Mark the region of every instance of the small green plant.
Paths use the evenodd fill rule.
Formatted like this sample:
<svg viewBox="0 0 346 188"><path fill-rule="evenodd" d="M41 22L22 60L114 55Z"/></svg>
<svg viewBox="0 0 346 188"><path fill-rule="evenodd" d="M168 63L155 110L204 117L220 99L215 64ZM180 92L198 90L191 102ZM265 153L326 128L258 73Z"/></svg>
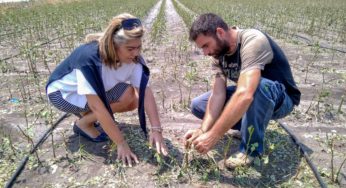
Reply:
<svg viewBox="0 0 346 188"><path fill-rule="evenodd" d="M189 166L189 153L192 151L189 143L185 148L184 150L184 154L182 155L184 155L183 160L183 169L187 169Z"/></svg>
<svg viewBox="0 0 346 188"><path fill-rule="evenodd" d="M152 41L161 42L162 40L163 33L164 33L166 29L165 20L165 12L166 0L163 0L161 5L160 10L156 19L154 23L153 24L151 31L151 37Z"/></svg>
<svg viewBox="0 0 346 188"><path fill-rule="evenodd" d="M250 141L252 137L254 131L254 127L252 125L248 127L249 136L246 148L246 159L244 160L247 160L248 155L250 154L251 155L255 150L258 146L258 145L257 141L256 143L252 143L250 146ZM250 153L249 153L249 149L250 149Z"/></svg>
<svg viewBox="0 0 346 188"><path fill-rule="evenodd" d="M311 60L306 64L305 71L305 76L304 83L307 83L308 74L310 70L310 69L316 62L319 57L320 53L321 53L321 49L319 43L317 42L312 46L311 50L312 50L314 55L313 56Z"/></svg>
<svg viewBox="0 0 346 188"><path fill-rule="evenodd" d="M341 111L342 108L342 104L343 105L345 99L345 95L342 95L340 103L338 108L337 113L340 113L338 114L342 113L342 109Z"/></svg>
<svg viewBox="0 0 346 188"><path fill-rule="evenodd" d="M321 89L323 90L319 93L317 103L317 114L320 115L320 104L324 102L326 99L326 98L330 96L330 91L325 89Z"/></svg>
<svg viewBox="0 0 346 188"><path fill-rule="evenodd" d="M210 82L208 78L203 78L202 82L203 81L206 85L206 89L205 92L209 91L210 83Z"/></svg>
<svg viewBox="0 0 346 188"><path fill-rule="evenodd" d="M80 143L79 148L77 152L77 157L79 161L85 160L86 159L90 160L95 161L91 154L89 153L84 149L85 147L82 143L81 145Z"/></svg>
<svg viewBox="0 0 346 188"><path fill-rule="evenodd" d="M185 78L187 79L188 83L188 99L187 104L190 104L191 102L191 94L193 85L197 78L197 75L196 62L194 61L188 63L189 71L188 70L185 74Z"/></svg>
<svg viewBox="0 0 346 188"><path fill-rule="evenodd" d="M155 158L157 163L161 166L164 164L163 158L162 158L161 154L160 154L156 152L154 155Z"/></svg>
<svg viewBox="0 0 346 188"><path fill-rule="evenodd" d="M338 169L338 170L335 171L334 161L335 159L335 142L338 136L337 137L336 131L332 131L329 135L329 133L326 133L327 143L329 147L331 155L331 167L330 178L333 183L337 183L338 181L338 177L344 164L345 164L346 158L344 154L345 159L343 161L340 165Z"/></svg>
<svg viewBox="0 0 346 188"><path fill-rule="evenodd" d="M63 132L60 132L61 137L62 135L63 141L63 145L65 152L65 158L68 159L69 159L69 155L67 154L69 154L68 147L68 141L66 137L65 132L61 131Z"/></svg>
<svg viewBox="0 0 346 188"><path fill-rule="evenodd" d="M114 166L116 170L116 172L115 172L117 176L121 180L120 183L121 187L128 187L128 182L126 176L126 169L122 163L121 161L117 160L115 164L114 165Z"/></svg>
<svg viewBox="0 0 346 188"><path fill-rule="evenodd" d="M233 141L233 138L228 135L227 136L227 141L228 139L226 146L224 147L224 151L223 155L224 165L226 162L228 153L230 149L231 145Z"/></svg>
<svg viewBox="0 0 346 188"><path fill-rule="evenodd" d="M3 187L7 181L8 181L12 174L15 170L17 166L17 164L13 162L21 160L20 159L24 156L25 152L18 147L17 144L14 144L10 135L3 135L0 139L0 171L2 172L0 175L0 186Z"/></svg>

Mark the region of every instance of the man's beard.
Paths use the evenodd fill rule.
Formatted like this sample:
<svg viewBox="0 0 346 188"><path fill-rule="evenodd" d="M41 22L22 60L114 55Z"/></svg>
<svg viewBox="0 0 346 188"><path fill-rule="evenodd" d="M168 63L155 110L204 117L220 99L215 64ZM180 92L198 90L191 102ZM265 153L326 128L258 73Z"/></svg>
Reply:
<svg viewBox="0 0 346 188"><path fill-rule="evenodd" d="M212 54L213 57L217 59L221 57L222 56L223 56L229 51L230 47L230 46L226 40L223 40L219 39L216 35L215 40L216 40L216 44L218 47L219 48L215 50L214 54Z"/></svg>

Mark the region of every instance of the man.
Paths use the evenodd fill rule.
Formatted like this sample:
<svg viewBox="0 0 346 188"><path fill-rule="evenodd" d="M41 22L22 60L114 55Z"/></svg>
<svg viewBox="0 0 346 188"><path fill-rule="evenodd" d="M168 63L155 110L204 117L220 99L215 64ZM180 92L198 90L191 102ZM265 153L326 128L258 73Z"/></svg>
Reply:
<svg viewBox="0 0 346 188"><path fill-rule="evenodd" d="M255 29L249 29L241 30L235 27L229 28L222 18L212 13L200 15L194 22L190 30L190 40L195 42L198 47L202 49L204 54L216 58L213 64L214 82L212 91L193 99L191 106L192 113L197 117L203 120L200 128L196 130L189 130L185 135L186 145L192 144L198 152L204 154L208 152L229 129L235 129L240 131L241 135L241 142L239 151L230 157L225 163L226 167L233 169L239 166L250 165L256 157L263 153L264 145L264 133L270 119L279 119L289 114L293 109L294 105L298 105L300 101L300 93L294 81L289 64L284 54L278 45L269 37L265 34ZM226 82L227 78L235 82L237 85L227 87Z"/></svg>

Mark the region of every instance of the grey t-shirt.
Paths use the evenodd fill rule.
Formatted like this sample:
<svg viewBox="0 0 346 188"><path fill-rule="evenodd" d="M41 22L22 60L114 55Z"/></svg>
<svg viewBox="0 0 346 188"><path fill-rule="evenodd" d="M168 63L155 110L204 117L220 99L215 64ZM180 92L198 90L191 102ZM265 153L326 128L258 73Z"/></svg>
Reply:
<svg viewBox="0 0 346 188"><path fill-rule="evenodd" d="M292 99L293 104L299 105L301 93L295 83L289 63L284 53L278 45L267 35L255 29L247 29L245 30L238 30L238 45L236 51L232 54L225 55L221 57L213 63L213 70L216 75L224 74L228 78L236 82L238 81L240 73L242 73L254 69L261 69L261 76L270 80L279 82L283 84L289 97Z"/></svg>
<svg viewBox="0 0 346 188"><path fill-rule="evenodd" d="M273 53L269 42L265 35L261 32L257 30L253 29L246 29L242 30L238 29L238 33L237 38L238 49L234 52L239 54L227 54L222 57L217 61L213 62L212 69L214 73L221 72L227 77L237 83L240 73L248 71L254 69L259 69L263 70L265 65L271 62L273 58Z"/></svg>

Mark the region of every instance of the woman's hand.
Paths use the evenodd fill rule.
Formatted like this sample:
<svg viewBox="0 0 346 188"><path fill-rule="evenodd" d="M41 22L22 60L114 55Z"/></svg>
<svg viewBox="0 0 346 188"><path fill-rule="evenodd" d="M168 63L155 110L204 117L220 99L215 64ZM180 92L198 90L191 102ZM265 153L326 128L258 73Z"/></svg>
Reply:
<svg viewBox="0 0 346 188"><path fill-rule="evenodd" d="M161 133L161 132L154 130L153 130L150 132L149 141L150 146L155 147L156 147L156 149L159 154L163 154L165 156L169 155L168 154L168 150L164 142L163 137Z"/></svg>
<svg viewBox="0 0 346 188"><path fill-rule="evenodd" d="M136 163L139 163L137 156L132 152L126 141L122 142L124 143L118 145L117 148L117 158L118 160L122 160L123 164L126 166L132 167L133 161Z"/></svg>
<svg viewBox="0 0 346 188"><path fill-rule="evenodd" d="M92 112L95 113L97 119L100 122L103 129L109 137L114 143L117 143L117 159L122 161L124 165L125 166L129 165L128 166L132 167L133 162L138 163L140 163L139 162L136 155L132 152L125 140L118 127L115 123L108 111L103 104L103 103L100 98L96 95L86 95L88 103L89 106Z"/></svg>

